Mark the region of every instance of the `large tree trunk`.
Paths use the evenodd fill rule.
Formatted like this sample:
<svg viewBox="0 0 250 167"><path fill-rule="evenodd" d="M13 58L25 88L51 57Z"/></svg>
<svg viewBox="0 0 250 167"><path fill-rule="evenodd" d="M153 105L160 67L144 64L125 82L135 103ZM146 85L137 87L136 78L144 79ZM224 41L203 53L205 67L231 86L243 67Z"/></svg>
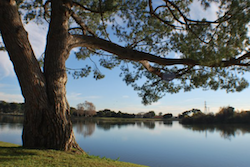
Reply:
<svg viewBox="0 0 250 167"><path fill-rule="evenodd" d="M67 77L65 69L65 62L69 55L69 50L67 50L67 35L66 30L69 17L69 12L66 7L69 3L63 3L59 1L52 2L52 8L55 8L55 12L52 12L51 21L47 41L45 60L45 75L41 70L28 39L28 35L24 28L20 18L15 0L0 0L0 29L4 43L14 67L25 101L25 109L22 139L23 139L23 146L27 148L47 148L64 150L68 150L74 147L80 149L75 140L75 139L70 118L69 106L66 99L66 93L65 86L67 81Z"/></svg>
<svg viewBox="0 0 250 167"><path fill-rule="evenodd" d="M44 71L46 79L49 104L52 108L52 112L50 117L55 121L54 126L51 130L56 131L53 133L57 136L52 136L52 138L55 138L59 145L59 148L63 148L66 150L72 147L78 147L75 141L75 138L72 130L72 126L70 118L70 108L67 101L66 96L66 87L67 77L65 64L70 54L70 50L68 44L69 40L68 27L68 21L70 16L69 11L71 7L70 0L58 1L60 0L51 0L51 8L52 8L50 25L47 40L46 50L45 54Z"/></svg>

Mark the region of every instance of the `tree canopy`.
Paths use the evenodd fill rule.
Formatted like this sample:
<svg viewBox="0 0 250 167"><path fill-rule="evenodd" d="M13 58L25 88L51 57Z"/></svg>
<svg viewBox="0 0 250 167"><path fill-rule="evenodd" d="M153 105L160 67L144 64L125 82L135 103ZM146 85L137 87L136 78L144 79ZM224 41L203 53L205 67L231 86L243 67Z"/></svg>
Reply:
<svg viewBox="0 0 250 167"><path fill-rule="evenodd" d="M73 1L69 1L71 4L69 9L71 15L68 32L71 36L72 40L71 44L73 49L75 47L81 47L75 54L78 59L84 59L89 58L93 55L99 56L99 65L109 69L119 66L121 69L121 75L126 84L131 86L137 91L144 104L149 104L156 101L167 93L175 93L182 89L185 91L189 91L195 88L214 89L212 90L223 89L229 92L240 91L248 86L248 82L244 79L242 74L249 71L249 42L250 2L247 0L184 0L186 1L176 0L172 1L168 0L126 0L122 1L114 0L77 0ZM27 23L34 20L38 23L44 23L44 19L48 22L50 21L51 9L50 0L44 2L41 0L28 1L21 0L17 1L20 11L23 15L23 19ZM95 79L102 79L104 76L98 68L96 64L91 65L87 64L86 66L73 72L74 77L85 77L92 73ZM200 7L205 11L209 9L211 5L215 5L217 18L213 20L208 20L205 18L196 18L192 12ZM192 6L194 3L197 7ZM179 55L174 57L173 54Z"/></svg>

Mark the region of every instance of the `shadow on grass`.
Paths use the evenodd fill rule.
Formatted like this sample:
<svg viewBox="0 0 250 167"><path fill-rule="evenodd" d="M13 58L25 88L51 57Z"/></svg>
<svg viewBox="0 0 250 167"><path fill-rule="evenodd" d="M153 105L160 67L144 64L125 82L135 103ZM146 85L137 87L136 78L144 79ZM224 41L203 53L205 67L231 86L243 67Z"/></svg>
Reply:
<svg viewBox="0 0 250 167"><path fill-rule="evenodd" d="M25 159L25 156L30 156L37 155L36 153L31 150L24 149L20 146L16 147L6 147L0 146L0 165L1 163L1 162L10 161L14 161L21 158L24 159Z"/></svg>

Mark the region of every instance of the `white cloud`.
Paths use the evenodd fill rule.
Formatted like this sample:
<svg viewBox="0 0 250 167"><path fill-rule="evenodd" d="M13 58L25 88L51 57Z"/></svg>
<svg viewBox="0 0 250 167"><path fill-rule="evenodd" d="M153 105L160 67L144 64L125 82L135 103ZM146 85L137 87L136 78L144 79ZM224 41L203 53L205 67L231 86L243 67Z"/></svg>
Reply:
<svg viewBox="0 0 250 167"><path fill-rule="evenodd" d="M99 96L93 96L95 95L91 96L82 96L82 93L70 92L72 93L67 93L67 98L70 104L70 105L75 106L77 105L75 104L82 103L85 101L89 101L95 99L99 99L103 97Z"/></svg>
<svg viewBox="0 0 250 167"><path fill-rule="evenodd" d="M150 105L154 106L158 106L161 105L161 102L157 101L159 102L155 102Z"/></svg>
<svg viewBox="0 0 250 167"><path fill-rule="evenodd" d="M174 53L174 58L181 58L181 54L178 53Z"/></svg>
<svg viewBox="0 0 250 167"><path fill-rule="evenodd" d="M1 92L0 93L0 100L6 101L9 102L24 102L24 99L22 95L20 94L9 94Z"/></svg>
<svg viewBox="0 0 250 167"><path fill-rule="evenodd" d="M129 98L129 96L127 95L123 95L122 98Z"/></svg>
<svg viewBox="0 0 250 167"><path fill-rule="evenodd" d="M82 97L87 100L90 99L99 99L103 97L100 96L84 96L86 97Z"/></svg>
<svg viewBox="0 0 250 167"><path fill-rule="evenodd" d="M0 52L0 79L8 76L15 76L15 74L12 63L11 62L7 53L8 52Z"/></svg>
<svg viewBox="0 0 250 167"><path fill-rule="evenodd" d="M217 19L217 17L216 13L218 10L218 3L212 2L210 3L210 7L208 7L205 11L204 9L201 5L201 2L197 0L195 0L190 6L190 15L191 19L196 19L200 20L204 18L205 18L210 21L213 21Z"/></svg>
<svg viewBox="0 0 250 167"><path fill-rule="evenodd" d="M75 100L79 101L77 100L81 100L84 99L80 96L83 94L79 93L72 92L69 94L67 94L67 99L75 101Z"/></svg>
<svg viewBox="0 0 250 167"><path fill-rule="evenodd" d="M44 53L46 42L47 29L48 28L44 26L46 25L38 25L35 23L32 22L26 25L25 26L26 31L28 32L28 36L33 49L37 58L41 58L39 57Z"/></svg>
<svg viewBox="0 0 250 167"><path fill-rule="evenodd" d="M29 39L36 56L38 58L41 56L44 51L46 42L46 37L47 27L46 29L44 25L38 25L34 23L30 23L27 25L25 25L25 28L28 33ZM11 76L11 77L15 76L15 74L12 63L10 60L7 52L2 52L1 50L0 55L0 78ZM0 42L2 42L2 39L0 39Z"/></svg>

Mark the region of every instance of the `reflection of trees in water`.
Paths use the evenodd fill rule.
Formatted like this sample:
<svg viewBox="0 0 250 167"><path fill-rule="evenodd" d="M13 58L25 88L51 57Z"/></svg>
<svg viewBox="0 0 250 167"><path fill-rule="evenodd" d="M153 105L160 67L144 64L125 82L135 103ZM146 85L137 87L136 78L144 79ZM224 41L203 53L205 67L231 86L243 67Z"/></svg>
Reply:
<svg viewBox="0 0 250 167"><path fill-rule="evenodd" d="M21 116L8 116L0 115L0 128L3 129L6 127L10 128L11 129L22 129L23 127L23 117Z"/></svg>
<svg viewBox="0 0 250 167"><path fill-rule="evenodd" d="M164 120L163 123L165 126L172 127L173 126L173 122L168 120Z"/></svg>
<svg viewBox="0 0 250 167"><path fill-rule="evenodd" d="M117 128L116 127L120 129L121 127L134 126L132 127L136 126L140 128L154 129L156 125L156 122L154 121L136 121L130 120L132 121L126 121L100 120L89 119L81 120L82 119L77 120L73 119L72 121L75 127L76 127L77 133L83 133L85 137L93 134L94 130L95 130L95 126L97 126L97 128L107 131L113 128ZM167 124L167 126L171 125L171 123L169 122L162 122L160 123ZM161 122L160 121L156 121L159 123Z"/></svg>
<svg viewBox="0 0 250 167"><path fill-rule="evenodd" d="M117 121L100 120L98 120L96 124L98 128L105 130L106 130L106 131L111 129L112 128L118 127L118 128L130 126L136 126L140 128L144 128L153 129L155 128L155 121L119 121L121 122ZM159 122L161 121L156 121Z"/></svg>
<svg viewBox="0 0 250 167"><path fill-rule="evenodd" d="M222 137L226 139L232 140L231 139L232 137L236 137L238 135L243 134L250 133L250 125L243 124L241 125L223 124L213 125L204 125L198 124L200 125L183 125L184 128L194 130L192 131L206 132L204 131L212 133L215 132L219 132L221 136Z"/></svg>
<svg viewBox="0 0 250 167"><path fill-rule="evenodd" d="M95 122L87 120L75 120L71 122L73 122L73 123L76 127L76 132L79 134L81 134L85 137L90 136L94 133L95 129Z"/></svg>
<svg viewBox="0 0 250 167"><path fill-rule="evenodd" d="M154 129L155 127L155 121L147 121L143 122L144 126L145 127L149 129Z"/></svg>
<svg viewBox="0 0 250 167"><path fill-rule="evenodd" d="M159 124L163 124L166 126L172 126L172 121L135 121L131 120L121 121L99 120L91 119L83 119L73 118L72 121L73 125L76 129L76 133L81 134L85 137L90 136L94 133L96 127L103 130L107 131L111 129L116 127L120 129L120 128L130 126L136 127L140 128L155 129L157 123ZM22 129L23 127L23 117L21 116L1 116L0 114L0 128L2 129L6 127L10 128L11 129Z"/></svg>
<svg viewBox="0 0 250 167"><path fill-rule="evenodd" d="M0 122L3 123L21 123L22 125L24 118L23 120L23 116L8 116L0 115Z"/></svg>
<svg viewBox="0 0 250 167"><path fill-rule="evenodd" d="M98 120L96 124L98 128L102 129L106 131L110 130L112 128L118 127L119 129L124 126L128 126L131 125L133 126L137 123L134 121L131 122L127 121L119 121L121 122L117 121L110 121L102 120Z"/></svg>

